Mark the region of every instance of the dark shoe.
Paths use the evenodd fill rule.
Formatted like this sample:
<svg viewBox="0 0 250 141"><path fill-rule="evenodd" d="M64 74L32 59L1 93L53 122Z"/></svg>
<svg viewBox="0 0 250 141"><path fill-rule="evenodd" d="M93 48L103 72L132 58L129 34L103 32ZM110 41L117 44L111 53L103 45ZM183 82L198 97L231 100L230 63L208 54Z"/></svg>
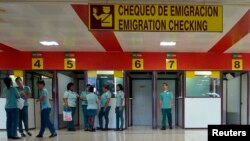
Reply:
<svg viewBox="0 0 250 141"><path fill-rule="evenodd" d="M125 129L121 128L120 131L123 131Z"/></svg>
<svg viewBox="0 0 250 141"><path fill-rule="evenodd" d="M43 136L38 134L36 137L39 138L43 138Z"/></svg>
<svg viewBox="0 0 250 141"><path fill-rule="evenodd" d="M21 137L25 137L27 136L23 133L21 133Z"/></svg>
<svg viewBox="0 0 250 141"><path fill-rule="evenodd" d="M85 131L89 131L89 129L87 128L85 129L83 130Z"/></svg>
<svg viewBox="0 0 250 141"><path fill-rule="evenodd" d="M173 129L171 126L170 129Z"/></svg>
<svg viewBox="0 0 250 141"><path fill-rule="evenodd" d="M74 129L68 129L68 131L76 131L76 129L72 128Z"/></svg>
<svg viewBox="0 0 250 141"><path fill-rule="evenodd" d="M116 129L113 131L120 131L120 129Z"/></svg>
<svg viewBox="0 0 250 141"><path fill-rule="evenodd" d="M27 133L29 136L33 136L32 135L28 130Z"/></svg>
<svg viewBox="0 0 250 141"><path fill-rule="evenodd" d="M162 127L161 130L166 130L166 128L164 127Z"/></svg>
<svg viewBox="0 0 250 141"><path fill-rule="evenodd" d="M94 128L89 131L91 132L96 132L96 129Z"/></svg>
<svg viewBox="0 0 250 141"><path fill-rule="evenodd" d="M10 138L14 140L17 139L21 139L21 137L15 136L16 137L12 137Z"/></svg>
<svg viewBox="0 0 250 141"><path fill-rule="evenodd" d="M57 135L56 131L55 133L54 133L49 136L50 138L58 136Z"/></svg>
<svg viewBox="0 0 250 141"><path fill-rule="evenodd" d="M104 128L104 129L101 130L103 131L108 131L108 128Z"/></svg>

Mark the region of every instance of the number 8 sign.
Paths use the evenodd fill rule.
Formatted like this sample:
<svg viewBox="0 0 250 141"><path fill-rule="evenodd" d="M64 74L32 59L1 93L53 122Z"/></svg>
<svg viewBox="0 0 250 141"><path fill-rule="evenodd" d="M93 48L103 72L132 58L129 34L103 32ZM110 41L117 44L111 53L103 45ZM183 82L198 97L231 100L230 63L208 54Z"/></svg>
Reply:
<svg viewBox="0 0 250 141"><path fill-rule="evenodd" d="M144 64L143 59L132 59L132 69L135 70L143 70L144 68Z"/></svg>
<svg viewBox="0 0 250 141"><path fill-rule="evenodd" d="M232 70L243 70L243 60L241 59L232 59Z"/></svg>

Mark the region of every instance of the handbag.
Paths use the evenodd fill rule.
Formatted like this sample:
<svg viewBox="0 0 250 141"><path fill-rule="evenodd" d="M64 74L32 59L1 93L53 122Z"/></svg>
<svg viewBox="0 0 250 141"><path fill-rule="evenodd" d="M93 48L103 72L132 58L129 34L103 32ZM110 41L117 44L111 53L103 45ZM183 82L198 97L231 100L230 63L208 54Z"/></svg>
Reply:
<svg viewBox="0 0 250 141"><path fill-rule="evenodd" d="M71 111L63 111L63 121L72 121L72 116Z"/></svg>
<svg viewBox="0 0 250 141"><path fill-rule="evenodd" d="M17 99L18 105L18 107L21 111L23 109L24 105L24 99L22 98L18 98L20 99Z"/></svg>

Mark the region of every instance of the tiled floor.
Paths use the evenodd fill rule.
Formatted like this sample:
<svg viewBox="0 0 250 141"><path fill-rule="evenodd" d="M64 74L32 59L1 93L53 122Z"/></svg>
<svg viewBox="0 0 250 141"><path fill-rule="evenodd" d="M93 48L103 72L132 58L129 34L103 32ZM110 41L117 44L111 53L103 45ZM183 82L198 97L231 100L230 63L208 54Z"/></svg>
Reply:
<svg viewBox="0 0 250 141"><path fill-rule="evenodd" d="M199 130L193 129L182 130L184 129L177 129L162 131L158 129L159 130L153 130L149 127L132 127L127 130L121 132L111 131L106 131L88 132L81 130L79 130L75 132L69 132L65 130L62 130L58 131L58 137L52 138L48 138L49 134L50 134L48 130L46 132L43 139L39 139L35 138L35 135L39 132L36 130L32 130L33 136L31 137L22 138L20 141L207 141L207 130L203 129ZM5 141L7 140L5 131L0 131L0 141Z"/></svg>

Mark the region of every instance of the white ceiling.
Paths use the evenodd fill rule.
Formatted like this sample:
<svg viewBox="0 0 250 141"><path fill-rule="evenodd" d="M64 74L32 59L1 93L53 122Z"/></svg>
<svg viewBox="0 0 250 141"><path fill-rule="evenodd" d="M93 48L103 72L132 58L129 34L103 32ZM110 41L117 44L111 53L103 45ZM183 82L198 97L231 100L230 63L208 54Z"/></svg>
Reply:
<svg viewBox="0 0 250 141"><path fill-rule="evenodd" d="M22 51L97 51L95 52L106 51L88 30L88 29L83 23L70 5L69 0L58 0L63 2L56 2L57 0L51 0L52 2L46 2L38 3L32 2L18 3L22 0L18 2L0 2L0 9L6 10L3 12L0 11L0 19L1 19L7 22L0 22L0 42L7 45ZM206 52L230 30L246 12L250 6L250 0L242 0L238 1L230 0L188 0L189 2L212 3L226 3L223 8L224 11L223 16L223 21L224 33L194 32L177 32L173 33L169 32L114 32L120 44L124 51L136 51L140 52L144 51L153 52L160 52L158 51L167 52ZM39 42L43 40L54 40L61 44L57 47L43 47ZM165 48L160 46L160 41L176 41L177 45L174 47ZM74 3L82 2L83 3L87 3L91 0L73 0ZM100 2L121 2L121 0L103 0ZM158 0L154 3L159 3L166 2L166 0ZM239 52L247 50L242 47L242 50L236 47ZM242 44L241 42L240 46L246 45L248 43ZM180 2L187 2L187 0L182 0ZM153 1L146 0L145 3ZM168 0L168 2L173 2L173 0ZM90 2L99 2L94 0ZM132 2L132 0L128 0L127 2ZM35 1L43 1L41 0L32 0ZM245 38L240 41L244 42ZM233 5L234 1L237 5ZM138 0L134 1L135 2L140 2Z"/></svg>

